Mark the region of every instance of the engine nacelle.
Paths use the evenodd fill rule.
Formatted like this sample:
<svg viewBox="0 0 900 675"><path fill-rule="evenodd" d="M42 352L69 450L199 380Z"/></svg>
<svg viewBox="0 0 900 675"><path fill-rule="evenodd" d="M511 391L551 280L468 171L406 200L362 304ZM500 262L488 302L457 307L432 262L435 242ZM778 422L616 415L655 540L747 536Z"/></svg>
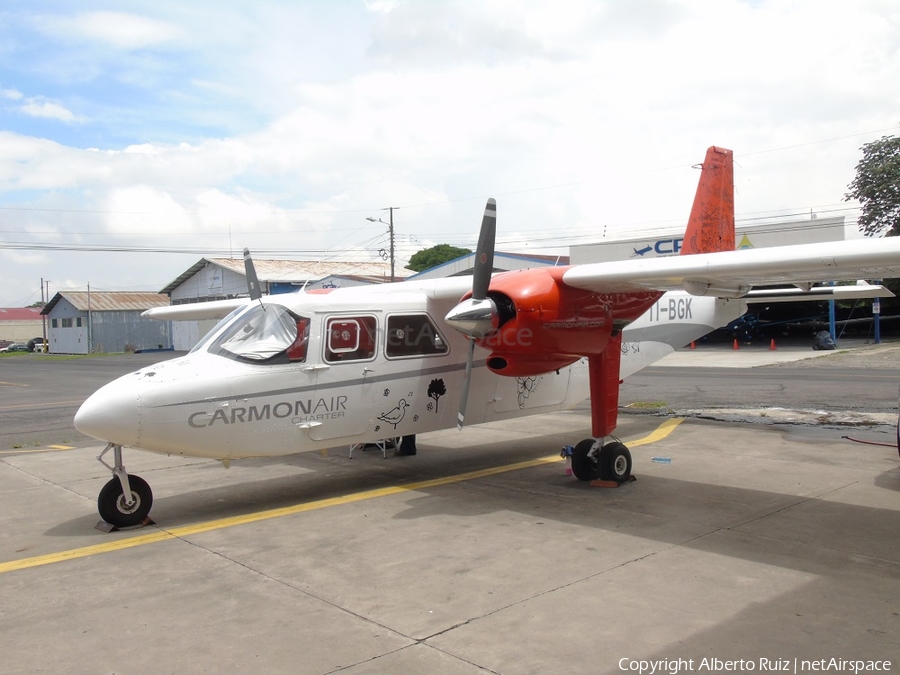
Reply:
<svg viewBox="0 0 900 675"><path fill-rule="evenodd" d="M614 304L611 297L567 286L561 280L565 268L539 268L500 275L492 280L489 293L498 311L498 328L490 334L477 340L479 345L492 351L486 362L493 372L509 376L529 376L553 371L570 364L582 357L602 353L614 328Z"/></svg>
<svg viewBox="0 0 900 675"><path fill-rule="evenodd" d="M569 355L534 355L498 352L493 352L486 361L487 367L496 374L512 377L529 377L555 371L572 364L580 358Z"/></svg>
<svg viewBox="0 0 900 675"><path fill-rule="evenodd" d="M447 322L462 333L474 338L480 346L491 351L486 363L493 372L511 377L531 376L554 371L571 364L580 358L599 355L605 350L612 334L645 312L663 294L657 290L628 293L599 293L566 285L562 279L568 267L552 267L505 273L492 278L486 300L472 301L470 292L446 317Z"/></svg>

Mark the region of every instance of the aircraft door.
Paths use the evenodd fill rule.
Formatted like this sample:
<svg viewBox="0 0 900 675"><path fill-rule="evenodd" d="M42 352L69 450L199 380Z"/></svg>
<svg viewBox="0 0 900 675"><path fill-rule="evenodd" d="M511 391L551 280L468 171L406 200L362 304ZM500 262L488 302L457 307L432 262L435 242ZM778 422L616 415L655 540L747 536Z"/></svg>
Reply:
<svg viewBox="0 0 900 675"><path fill-rule="evenodd" d="M379 366L377 343L378 323L375 316L365 315L325 317L322 335L321 364L317 366L316 388L300 425L308 427L310 439L317 440L358 436L372 427L371 408L372 394Z"/></svg>

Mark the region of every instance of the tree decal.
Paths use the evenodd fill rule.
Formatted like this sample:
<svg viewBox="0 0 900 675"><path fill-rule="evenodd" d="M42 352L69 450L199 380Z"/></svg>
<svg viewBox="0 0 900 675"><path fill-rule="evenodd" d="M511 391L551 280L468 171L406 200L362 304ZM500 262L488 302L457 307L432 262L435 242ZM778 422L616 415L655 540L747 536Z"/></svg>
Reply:
<svg viewBox="0 0 900 675"><path fill-rule="evenodd" d="M438 401L440 397L446 394L446 387L443 379L437 378L439 379L433 379L430 383L426 394L435 401L435 412L438 412Z"/></svg>

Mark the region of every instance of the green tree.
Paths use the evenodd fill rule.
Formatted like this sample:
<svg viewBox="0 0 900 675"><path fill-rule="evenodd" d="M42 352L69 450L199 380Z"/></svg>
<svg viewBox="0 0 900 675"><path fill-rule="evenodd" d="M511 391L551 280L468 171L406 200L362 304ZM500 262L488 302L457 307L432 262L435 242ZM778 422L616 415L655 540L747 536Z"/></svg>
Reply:
<svg viewBox="0 0 900 675"><path fill-rule="evenodd" d="M419 251L411 257L406 267L416 272L420 272L471 253L470 249L457 247L446 244L438 244L438 245L425 249Z"/></svg>
<svg viewBox="0 0 900 675"><path fill-rule="evenodd" d="M884 232L886 236L900 235L900 136L885 136L881 139L862 145L863 157L856 166L856 176L848 187L848 191L844 197L845 201L855 200L859 201L861 210L858 222L859 230L870 236Z"/></svg>

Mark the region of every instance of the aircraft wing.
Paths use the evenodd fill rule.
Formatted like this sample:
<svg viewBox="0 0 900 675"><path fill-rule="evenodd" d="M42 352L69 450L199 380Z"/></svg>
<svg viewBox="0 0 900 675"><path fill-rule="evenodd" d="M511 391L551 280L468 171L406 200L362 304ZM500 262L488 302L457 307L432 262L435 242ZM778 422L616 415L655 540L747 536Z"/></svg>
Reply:
<svg viewBox="0 0 900 675"><path fill-rule="evenodd" d="M651 290L685 290L694 295L733 298L745 296L753 286L779 284L806 284L817 281L895 278L900 276L900 237L894 238L866 239L666 257L589 264L574 266L564 274L563 281L567 285L596 292L635 292Z"/></svg>
<svg viewBox="0 0 900 675"><path fill-rule="evenodd" d="M189 320L222 319L234 310L251 302L250 298L235 298L235 299L190 303L152 308L143 312L142 316L158 320Z"/></svg>

